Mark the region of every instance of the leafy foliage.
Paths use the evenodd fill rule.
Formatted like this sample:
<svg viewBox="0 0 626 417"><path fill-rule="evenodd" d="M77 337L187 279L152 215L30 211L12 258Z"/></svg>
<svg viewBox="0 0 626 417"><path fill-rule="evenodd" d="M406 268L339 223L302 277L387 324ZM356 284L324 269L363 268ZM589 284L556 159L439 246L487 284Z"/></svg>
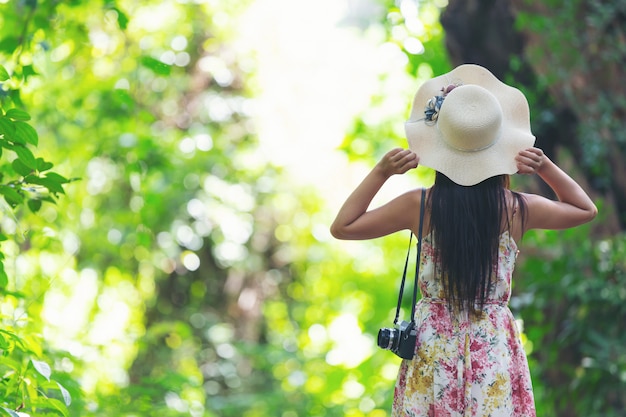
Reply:
<svg viewBox="0 0 626 417"><path fill-rule="evenodd" d="M601 2L589 0L577 0L566 3L550 2L543 4L519 1L520 11L517 21L517 27L528 39L526 54L537 74L542 88L548 91L558 111L565 109L574 116L574 132L564 145L575 155L583 174L595 190L615 201L615 207L607 207L614 219L607 218L607 222L616 222L614 229L624 230L626 223L626 186L619 178L624 177L623 161L626 150L626 138L623 115L626 111L625 91L620 74L626 55L626 41L623 28L626 21L626 4L622 2ZM541 115L561 123L554 110L544 109L545 113ZM562 45L570 45L565 49Z"/></svg>
<svg viewBox="0 0 626 417"><path fill-rule="evenodd" d="M294 183L289 173L268 163L258 151L252 117L255 67L250 58L236 55L228 43L233 36L233 21L249 2L118 1L38 2L12 0L0 5L1 192L8 205L2 218L4 274L0 304L0 415L175 416L386 416L399 360L375 347L376 330L391 320L401 265L407 236L399 234L374 242L334 242L326 232L332 217L319 191ZM623 334L610 318L623 316L623 238L591 239L583 231L528 236L517 276L516 313L524 319L539 408L546 415L573 410L581 415L620 415L624 373ZM385 46L406 53L407 76L411 85L449 69L436 2L387 2L380 21L363 28L365 36L386 31ZM403 144L402 114L389 114L386 90L394 81L382 74L379 93L371 98L371 113L358 118L341 147L349 158L369 164L387 148ZM563 402L577 389L593 392L569 406ZM426 185L432 179L431 172L420 169L415 180ZM72 184L56 171L83 179Z"/></svg>
<svg viewBox="0 0 626 417"><path fill-rule="evenodd" d="M595 224L595 234L584 231L555 235L536 243L542 247L554 247L559 255L546 259L541 255L526 265L524 276L534 277L528 282L520 282L520 291L532 293L533 303L523 309L522 316L530 323L527 328L534 347L533 354L536 385L545 414L564 416L622 416L626 410L623 393L626 389L625 359L619 347L624 345L624 264L624 222L626 187L623 182L624 138L624 112L623 87L619 73L626 54L623 26L626 10L623 2L611 3L577 0L570 2L548 2L542 4L520 1L517 27L527 38L526 55L538 76L540 88L548 92L556 110L544 108L538 119L551 119L557 129L568 132L565 143L558 144L568 150L559 154L563 163L574 161L569 170L587 180L592 193L603 196L600 212L604 218ZM575 115L564 120L559 118L557 111Z"/></svg>
<svg viewBox="0 0 626 417"><path fill-rule="evenodd" d="M530 102L534 129L539 128L538 139L556 149L553 156L584 184L591 194L606 196L598 201L603 218L590 228L559 233L532 233L524 239L521 258L516 273L515 295L512 304L517 306L514 313L525 322L527 345L539 415L586 416L623 415L626 408L622 400L625 387L624 358L619 347L624 345L623 335L624 299L623 265L615 260L624 258L623 216L626 187L618 178L623 177L623 117L624 107L621 78L617 75L624 58L624 36L623 32L624 4L579 0L566 3L556 1L544 2L516 1L498 4L500 8L514 8L519 11L515 29L522 31L526 43L523 57L506 50L512 72L527 58L536 74L524 74L521 79L535 79L536 83L522 87ZM465 6L475 12L476 3L454 2L457 18ZM552 144L555 129L559 130L564 140ZM463 33L481 39L485 32L479 26L476 33ZM472 25L456 20L453 25L465 30ZM476 58L467 52L461 55L473 63ZM492 7L490 2L478 2L480 7ZM525 188L538 188L526 182ZM602 202L615 201L615 206ZM406 2L394 2L402 7ZM503 57L494 57L494 63Z"/></svg>
<svg viewBox="0 0 626 417"><path fill-rule="evenodd" d="M622 394L626 388L626 357L621 347L626 342L619 318L625 316L626 285L625 266L623 260L625 237L621 235L595 242L589 239L589 228L564 232L536 233L524 238L529 251L538 253L524 260L518 273L520 277L514 302L524 320L532 362L531 366L541 409L538 413L554 415L620 416L626 405ZM573 400L572 391L586 393ZM553 249L536 251L541 248Z"/></svg>
<svg viewBox="0 0 626 417"><path fill-rule="evenodd" d="M0 39L0 54L5 65L0 65L0 159L0 192L6 204L2 209L4 213L0 234L0 241L5 242L0 253L0 304L3 308L0 317L0 353L2 357L0 364L0 412L13 416L23 416L27 412L35 412L39 415L59 415L68 416L68 407L71 403L71 394L60 381L64 379L53 373L49 363L53 358L42 347L42 338L33 332L20 312L26 301L26 295L19 291L14 291L15 283L6 268L6 249L9 243L21 245L23 237L16 233L16 224L27 206L32 213L39 213L44 202L56 204L59 195L65 194L64 186L71 181L51 170L54 165L44 158L35 155L33 149L39 145L39 134L31 124L31 117L21 98L21 92L29 87L29 78L36 73L28 56L33 48L29 26L35 15L35 5L30 3L0 6L2 11Z"/></svg>
<svg viewBox="0 0 626 417"><path fill-rule="evenodd" d="M19 90L11 86L16 84L5 67L0 66L0 80L4 94L0 95L0 112L0 155L4 160L0 170L0 193L11 209L17 209L25 205L33 212L39 212L43 201L55 203L57 196L64 193L63 185L69 182L66 178L50 170L54 165L40 157L36 157L30 148L38 145L39 140L37 132L28 122L32 117L25 111L11 106L19 104L19 100L10 99L19 96ZM0 289L5 289L9 283L2 263L0 263ZM7 236L0 232L0 239L6 240ZM3 149L10 151L8 155L4 154Z"/></svg>

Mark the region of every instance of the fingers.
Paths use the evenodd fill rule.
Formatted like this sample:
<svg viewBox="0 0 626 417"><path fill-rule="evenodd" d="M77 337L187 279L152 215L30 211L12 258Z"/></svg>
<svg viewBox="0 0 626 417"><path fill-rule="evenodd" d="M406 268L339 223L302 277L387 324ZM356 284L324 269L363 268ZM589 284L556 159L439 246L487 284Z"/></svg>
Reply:
<svg viewBox="0 0 626 417"><path fill-rule="evenodd" d="M533 147L519 152L515 159L517 164L518 173L523 174L533 174L537 172L541 167L544 160L545 156L542 150L538 148Z"/></svg>
<svg viewBox="0 0 626 417"><path fill-rule="evenodd" d="M397 154L396 166L397 166L399 170L403 173L410 169L417 167L419 158L413 151L409 150L403 150Z"/></svg>
<svg viewBox="0 0 626 417"><path fill-rule="evenodd" d="M530 148L520 151L517 155L522 156L533 160L540 161L544 156L544 154L542 150L538 148L532 147L534 148Z"/></svg>
<svg viewBox="0 0 626 417"><path fill-rule="evenodd" d="M388 153L384 156L390 159L396 157L404 151L407 151L401 148L394 148L387 152Z"/></svg>
<svg viewBox="0 0 626 417"><path fill-rule="evenodd" d="M395 148L390 151L387 154L393 162L398 161L402 159L408 155L413 153L412 151L408 149L399 148Z"/></svg>
<svg viewBox="0 0 626 417"><path fill-rule="evenodd" d="M396 148L390 151L385 155L384 159L386 159L391 172L394 174L402 174L409 170L418 167L419 158L414 152L408 149Z"/></svg>
<svg viewBox="0 0 626 417"><path fill-rule="evenodd" d="M406 158L402 161L403 163L399 168L399 173L404 173L411 169L417 168L419 160L419 158L413 153Z"/></svg>

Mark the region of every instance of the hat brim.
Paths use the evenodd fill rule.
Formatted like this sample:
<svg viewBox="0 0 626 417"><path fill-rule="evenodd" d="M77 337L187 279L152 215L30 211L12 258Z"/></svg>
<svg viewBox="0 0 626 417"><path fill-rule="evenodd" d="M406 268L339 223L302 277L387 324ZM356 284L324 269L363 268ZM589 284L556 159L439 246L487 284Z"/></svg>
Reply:
<svg viewBox="0 0 626 417"><path fill-rule="evenodd" d="M530 114L527 100L521 91L503 83L490 72L481 66L465 63L446 74L430 79L421 86L415 96L409 121L404 124L409 146L420 158L420 164L434 169L442 173L459 185L470 186L497 175L506 174L511 175L517 172L515 157L520 151L534 146L535 138L530 129ZM502 109L503 115L502 123L498 139L488 148L473 152L461 151L448 146L441 136L436 124L426 124L424 118L424 107L429 99L440 94L442 88L455 83L466 85L472 84L480 86L491 92L497 99Z"/></svg>

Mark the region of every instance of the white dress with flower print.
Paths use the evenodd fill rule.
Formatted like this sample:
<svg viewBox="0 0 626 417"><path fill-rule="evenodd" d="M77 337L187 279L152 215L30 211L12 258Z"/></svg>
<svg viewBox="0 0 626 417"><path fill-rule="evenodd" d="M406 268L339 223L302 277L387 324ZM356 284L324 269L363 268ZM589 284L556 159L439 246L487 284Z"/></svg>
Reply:
<svg viewBox="0 0 626 417"><path fill-rule="evenodd" d="M441 282L435 278L433 257L434 251L430 236L423 238L419 282L422 298L418 303L415 315L418 333L415 359L402 361L396 385L392 413L393 417L536 417L529 368L514 318L508 306L511 289L511 278L517 254L517 245L507 231L500 237L499 262L495 284L480 318L468 318L466 314L452 314L443 300L443 291Z"/></svg>

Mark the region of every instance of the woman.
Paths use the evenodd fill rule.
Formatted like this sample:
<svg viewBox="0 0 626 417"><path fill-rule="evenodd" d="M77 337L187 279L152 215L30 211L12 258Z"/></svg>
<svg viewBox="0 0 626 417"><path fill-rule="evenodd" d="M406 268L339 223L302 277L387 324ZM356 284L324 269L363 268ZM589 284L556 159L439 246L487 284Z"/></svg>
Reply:
<svg viewBox="0 0 626 417"><path fill-rule="evenodd" d="M418 417L532 417L536 416L528 365L515 322L508 305L518 242L529 229L565 229L591 221L598 214L594 203L577 183L533 145L535 139L530 130L528 103L520 91L501 82L485 69L476 65L464 65L424 83L416 94L410 119L405 126L410 150L393 149L384 156L344 203L331 227L331 233L338 239L372 239L407 229L418 235L422 190L410 191L375 209L369 209L370 202L388 178L417 167L419 163L436 170L436 182L426 193L419 285L422 295L416 309L417 338L414 359L402 361L396 385L392 415ZM538 195L514 192L508 189L509 174L538 174L553 190L559 201L554 201Z"/></svg>

